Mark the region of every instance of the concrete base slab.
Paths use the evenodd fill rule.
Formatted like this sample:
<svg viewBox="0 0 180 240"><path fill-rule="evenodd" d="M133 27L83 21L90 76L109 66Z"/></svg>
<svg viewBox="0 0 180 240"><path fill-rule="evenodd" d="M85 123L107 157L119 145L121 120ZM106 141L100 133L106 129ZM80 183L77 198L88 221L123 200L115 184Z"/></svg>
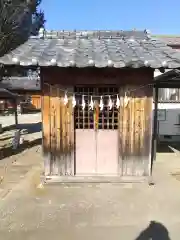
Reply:
<svg viewBox="0 0 180 240"><path fill-rule="evenodd" d="M148 177L127 177L114 177L96 176L58 176L46 176L45 178L44 176L44 181L46 181L46 183L84 183L139 183L148 182Z"/></svg>

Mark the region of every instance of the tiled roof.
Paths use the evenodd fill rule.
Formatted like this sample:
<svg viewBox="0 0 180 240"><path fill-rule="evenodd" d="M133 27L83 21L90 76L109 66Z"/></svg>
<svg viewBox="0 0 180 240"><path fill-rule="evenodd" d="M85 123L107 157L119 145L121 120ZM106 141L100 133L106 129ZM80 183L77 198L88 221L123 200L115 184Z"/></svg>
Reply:
<svg viewBox="0 0 180 240"><path fill-rule="evenodd" d="M10 90L24 90L39 91L40 89L40 81L36 81L38 80L34 78L30 79L29 77L7 77L9 78L4 77L0 82L0 88L4 88Z"/></svg>
<svg viewBox="0 0 180 240"><path fill-rule="evenodd" d="M39 36L31 38L25 43L13 51L0 58L0 64L11 65L34 66L38 65L42 67L52 66L67 67L77 67L81 68L86 67L95 67L100 68L105 67L126 68L124 67L137 68L143 67L160 68L162 67L167 68L180 68L180 52L174 50L158 39L154 38L151 38L147 32L133 31L96 31L82 32L78 31L70 32L66 31L56 32L50 31L52 32L41 32Z"/></svg>
<svg viewBox="0 0 180 240"><path fill-rule="evenodd" d="M155 35L157 36L153 36L157 38L166 44L172 46L176 46L176 45L180 46L180 36L175 36L171 35L167 36L169 35L164 36L166 35Z"/></svg>
<svg viewBox="0 0 180 240"><path fill-rule="evenodd" d="M2 88L0 88L0 99L14 99L18 97L18 95L11 92L6 89Z"/></svg>
<svg viewBox="0 0 180 240"><path fill-rule="evenodd" d="M176 69L175 69L168 71L153 78L157 81L159 81L167 79L169 80L176 79L178 77L179 79L180 75L180 71Z"/></svg>

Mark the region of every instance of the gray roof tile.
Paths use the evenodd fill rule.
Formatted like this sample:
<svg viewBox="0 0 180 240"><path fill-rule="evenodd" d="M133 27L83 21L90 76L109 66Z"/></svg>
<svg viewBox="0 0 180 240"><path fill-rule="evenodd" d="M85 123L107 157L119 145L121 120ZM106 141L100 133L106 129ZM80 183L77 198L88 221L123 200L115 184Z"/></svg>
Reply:
<svg viewBox="0 0 180 240"><path fill-rule="evenodd" d="M157 38L166 44L170 46L179 46L180 44L180 36L172 36L174 35L170 36L156 35L153 36Z"/></svg>
<svg viewBox="0 0 180 240"><path fill-rule="evenodd" d="M0 99L14 99L18 97L18 95L11 92L6 89L2 88L0 88Z"/></svg>
<svg viewBox="0 0 180 240"><path fill-rule="evenodd" d="M174 80L178 77L179 79L180 75L180 71L176 69L172 69L174 70L169 70L166 72L159 75L153 78L157 81L165 80L169 80L168 81L173 79Z"/></svg>
<svg viewBox="0 0 180 240"><path fill-rule="evenodd" d="M36 78L29 79L29 77L4 77L0 82L0 88L2 88L10 90L24 90L39 91L40 89L40 82L35 79Z"/></svg>
<svg viewBox="0 0 180 240"><path fill-rule="evenodd" d="M56 32L46 33L42 36L30 38L28 41L13 51L0 58L0 63L7 65L16 65L18 64L26 66L33 66L38 65L42 67L54 65L61 67L78 67L80 68L93 66L98 68L107 67L123 68L126 67L136 68L145 67L158 68L162 67L167 68L180 68L180 52L170 48L163 42L158 39L150 38L145 32L127 31L124 32L120 31L105 31L73 32L62 31L60 32Z"/></svg>

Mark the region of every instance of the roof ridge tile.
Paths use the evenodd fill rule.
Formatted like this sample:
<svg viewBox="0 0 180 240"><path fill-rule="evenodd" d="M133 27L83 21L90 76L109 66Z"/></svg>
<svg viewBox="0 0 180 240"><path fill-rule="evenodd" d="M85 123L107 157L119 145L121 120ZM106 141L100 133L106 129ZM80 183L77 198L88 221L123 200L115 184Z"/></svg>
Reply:
<svg viewBox="0 0 180 240"><path fill-rule="evenodd" d="M142 31L132 30L122 31L124 30L76 30L72 31L68 30L55 31L51 30L40 29L38 38L48 38L59 39L66 38L70 39L83 38L101 39L110 38L130 38L132 37L140 39L149 38L150 36L150 32L147 30Z"/></svg>

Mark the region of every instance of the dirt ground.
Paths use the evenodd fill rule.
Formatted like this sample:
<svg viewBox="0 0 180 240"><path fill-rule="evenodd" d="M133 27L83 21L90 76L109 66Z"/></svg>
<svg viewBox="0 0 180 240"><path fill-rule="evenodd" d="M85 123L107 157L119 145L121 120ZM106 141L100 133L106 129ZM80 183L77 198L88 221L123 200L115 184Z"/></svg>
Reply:
<svg viewBox="0 0 180 240"><path fill-rule="evenodd" d="M37 168L24 178L19 185L0 202L0 239L6 240L9 239L17 240L21 239L25 240L40 239L44 240L49 239L57 240L62 239L105 239L145 240L151 239L166 240L170 239L175 240L179 240L180 232L180 182L178 176L180 173L180 156L179 152L169 152L167 153L159 153L154 168L154 180L155 184L150 186L146 183L126 184L87 184L47 184L43 187L38 185L41 167Z"/></svg>
<svg viewBox="0 0 180 240"><path fill-rule="evenodd" d="M35 140L41 137L41 133L35 130L25 134L25 138L30 141L25 145L22 150L12 156L8 156L0 161L0 169L5 163L9 162L9 171L1 185L1 191L5 194L0 194L0 239L7 240L32 240L36 239L41 240L51 239L56 240L65 239L69 240L73 239L104 239L119 240L123 239L128 240L179 240L180 231L180 153L177 146L170 147L166 145L160 146L154 168L153 175L154 185L148 185L147 182L143 183L113 184L108 183L102 184L89 183L83 184L41 184L40 176L43 168L43 162L40 144ZM37 142L34 145L29 142Z"/></svg>
<svg viewBox="0 0 180 240"><path fill-rule="evenodd" d="M19 123L18 127L21 131L21 136L23 141L18 149L14 150L12 148L12 142L14 134L16 130L13 125L14 123L14 116L1 116L0 121L6 129L0 136L0 197L4 196L9 193L14 186L21 180L22 180L31 169L44 161L42 161L41 148L42 137L41 126L41 114L32 114L18 115Z"/></svg>

